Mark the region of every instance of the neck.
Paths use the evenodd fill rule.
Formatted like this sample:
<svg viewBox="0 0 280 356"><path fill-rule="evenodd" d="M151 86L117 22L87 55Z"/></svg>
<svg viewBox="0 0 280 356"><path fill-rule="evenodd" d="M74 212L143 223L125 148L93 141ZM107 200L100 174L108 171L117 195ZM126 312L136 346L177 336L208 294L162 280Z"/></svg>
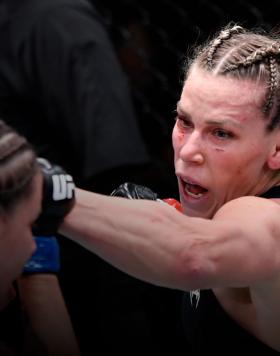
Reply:
<svg viewBox="0 0 280 356"><path fill-rule="evenodd" d="M273 187L279 185L280 185L280 172L278 171L273 171L270 176L265 176L262 180L261 178L255 189L255 190L252 195L258 196L261 195L269 190Z"/></svg>

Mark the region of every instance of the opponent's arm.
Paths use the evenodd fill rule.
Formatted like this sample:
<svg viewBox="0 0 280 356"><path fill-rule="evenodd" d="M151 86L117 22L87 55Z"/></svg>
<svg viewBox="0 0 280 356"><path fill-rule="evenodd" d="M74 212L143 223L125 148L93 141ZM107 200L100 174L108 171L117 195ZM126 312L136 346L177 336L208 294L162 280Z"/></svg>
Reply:
<svg viewBox="0 0 280 356"><path fill-rule="evenodd" d="M79 356L80 352L76 338L67 309L64 300L59 284L57 276L49 272L38 273L23 275L17 281L21 303L26 321L27 331L25 348L28 355L38 355L38 351L37 347L49 355L72 356Z"/></svg>

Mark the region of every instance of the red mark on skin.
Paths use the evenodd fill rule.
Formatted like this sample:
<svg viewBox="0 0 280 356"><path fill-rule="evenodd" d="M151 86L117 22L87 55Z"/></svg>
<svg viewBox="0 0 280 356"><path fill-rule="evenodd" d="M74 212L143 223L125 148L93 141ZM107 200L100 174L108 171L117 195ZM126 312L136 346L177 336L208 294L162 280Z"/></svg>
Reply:
<svg viewBox="0 0 280 356"><path fill-rule="evenodd" d="M237 167L237 174L241 175L242 173L242 168L241 167Z"/></svg>
<svg viewBox="0 0 280 356"><path fill-rule="evenodd" d="M216 148L214 149L220 153L222 153L226 150L219 148Z"/></svg>
<svg viewBox="0 0 280 356"><path fill-rule="evenodd" d="M185 135L181 133L177 135L177 137L180 143L182 142L185 136Z"/></svg>

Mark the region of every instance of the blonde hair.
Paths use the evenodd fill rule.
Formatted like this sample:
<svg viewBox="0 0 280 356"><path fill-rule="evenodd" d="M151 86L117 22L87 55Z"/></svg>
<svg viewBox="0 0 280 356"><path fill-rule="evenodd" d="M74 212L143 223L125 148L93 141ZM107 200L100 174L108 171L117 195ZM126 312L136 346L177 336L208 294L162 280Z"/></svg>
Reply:
<svg viewBox="0 0 280 356"><path fill-rule="evenodd" d="M214 38L203 45L196 50L193 57L187 62L185 70L187 78L189 72L193 65L197 65L201 68L215 75L229 76L240 80L247 79L258 82L265 86L265 96L261 105L264 115L268 121L267 129L271 131L280 125L280 68L279 64L280 54L280 39L275 34L257 31L258 30L248 30L236 24L230 24L219 32Z"/></svg>
<svg viewBox="0 0 280 356"><path fill-rule="evenodd" d="M37 164L36 155L31 146L24 137L19 134L2 120L0 120L0 206L1 212L8 210L14 207L20 199L29 194L31 190L32 180L38 168Z"/></svg>

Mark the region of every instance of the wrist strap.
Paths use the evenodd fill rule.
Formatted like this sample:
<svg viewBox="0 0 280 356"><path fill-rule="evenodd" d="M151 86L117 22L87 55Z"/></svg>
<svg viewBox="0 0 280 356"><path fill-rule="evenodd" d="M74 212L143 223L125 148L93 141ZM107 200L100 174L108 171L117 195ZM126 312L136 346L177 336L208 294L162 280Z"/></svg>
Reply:
<svg viewBox="0 0 280 356"><path fill-rule="evenodd" d="M60 264L59 245L56 238L53 236L49 236L45 237L41 236L33 236L37 247L35 251L31 257L26 263L22 272L26 274L31 273L53 273L58 272L60 268Z"/></svg>

